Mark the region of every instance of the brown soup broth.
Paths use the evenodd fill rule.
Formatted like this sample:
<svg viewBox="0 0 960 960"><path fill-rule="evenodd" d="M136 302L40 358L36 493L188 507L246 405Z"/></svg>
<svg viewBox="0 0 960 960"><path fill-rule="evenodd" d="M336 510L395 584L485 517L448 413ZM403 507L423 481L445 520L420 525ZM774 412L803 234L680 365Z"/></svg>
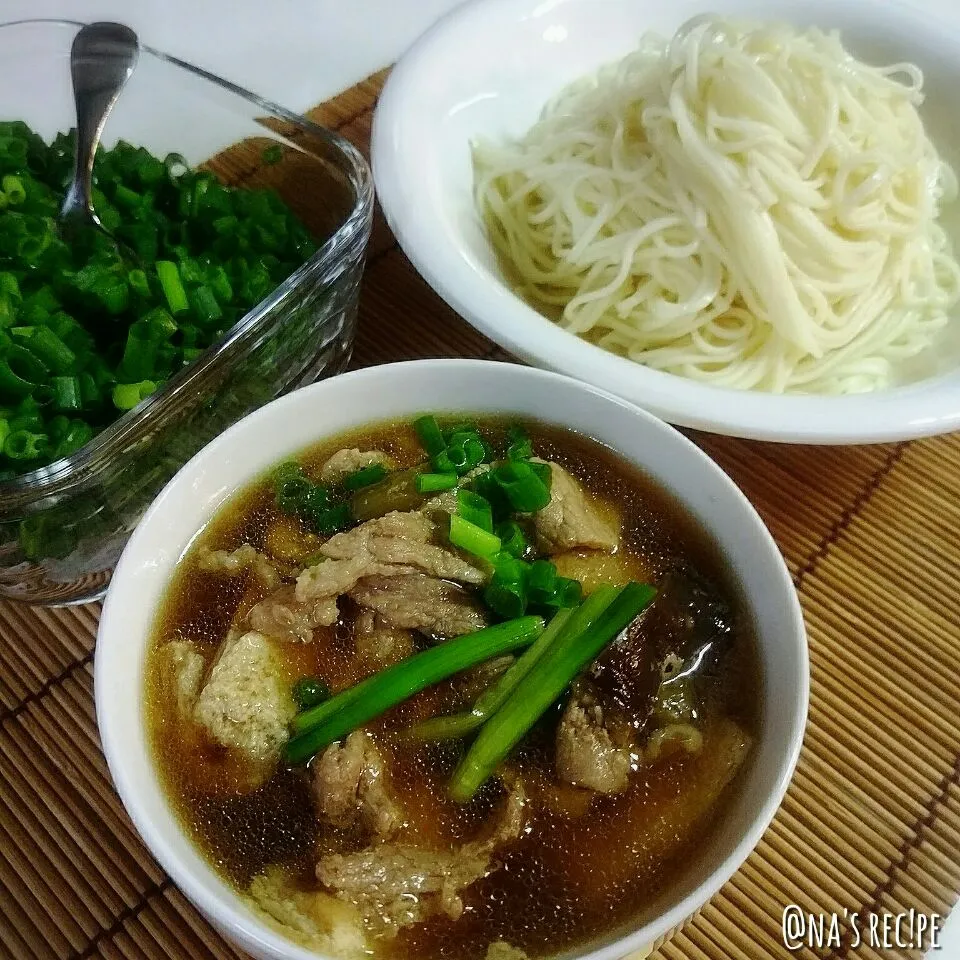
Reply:
<svg viewBox="0 0 960 960"><path fill-rule="evenodd" d="M464 892L465 912L457 922L437 917L376 944L376 956L393 960L482 960L489 943L501 939L536 956L556 953L607 934L636 917L684 873L736 789L736 780L708 809L698 810L696 792L709 776L709 737L701 754L675 753L632 774L629 789L617 796L596 796L585 814L571 817L552 804L535 803L529 832L503 850L502 867ZM280 768L265 785L249 794L239 790L224 748L185 742L152 654L146 670L146 721L162 783L184 827L212 864L242 891L267 864L282 864L307 887L317 887L313 867L321 854L359 849L365 842L361 835L320 825L314 813L307 772ZM710 538L668 494L597 441L560 429L524 420L538 456L564 465L588 490L615 505L622 521L622 550L634 555L652 582L680 564L706 578L734 610L734 636L717 667L711 712L735 720L747 733L755 733L760 710L761 682L751 629L736 586ZM238 612L261 597L252 577L231 577L199 571L196 560L199 545L230 550L245 542L262 549L269 524L278 516L267 477L233 499L198 535L181 561L157 620L151 654L171 638L191 639L210 657ZM490 781L470 804L457 806L443 792L462 748L455 744L413 745L395 732L418 718L463 708L449 682L427 690L369 725L389 759L391 783L408 816L415 840L440 847L475 838L504 791L497 780ZM314 644L284 644L289 681L316 674L337 691L355 682L348 624L318 631ZM309 474L340 448L381 449L392 454L401 468L416 465L425 458L411 425L397 421L355 431L317 445L298 458ZM509 763L522 774L552 783L554 709L535 729ZM505 435L507 421L471 417L496 444ZM672 818L662 813L686 805L688 813Z"/></svg>

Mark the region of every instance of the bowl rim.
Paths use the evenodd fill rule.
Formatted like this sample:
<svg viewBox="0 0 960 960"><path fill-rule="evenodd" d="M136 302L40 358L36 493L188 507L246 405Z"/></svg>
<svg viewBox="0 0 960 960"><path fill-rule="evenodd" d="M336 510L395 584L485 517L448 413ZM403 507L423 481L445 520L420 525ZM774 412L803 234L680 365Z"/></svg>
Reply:
<svg viewBox="0 0 960 960"><path fill-rule="evenodd" d="M546 396L552 386L591 394L642 419L702 466L705 481L723 488L742 507L744 519L756 528L766 560L774 565L785 608L777 643L789 644L799 669L790 709L790 724L784 736L785 750L769 760L769 790L756 800L753 816L736 835L729 852L707 876L669 908L605 944L575 955L585 960L617 960L667 934L700 908L738 869L754 849L779 808L798 761L807 720L809 700L809 656L805 626L797 592L778 546L752 504L729 476L697 445L661 420L609 392L567 376L511 363L464 359L414 360L361 369L309 385L275 400L238 421L185 464L150 507L123 552L103 606L96 643L95 696L97 720L105 756L119 796L146 846L189 899L219 928L247 947L257 946L279 960L318 960L322 955L298 945L275 932L233 893L229 901L219 896L214 889L181 860L146 813L144 797L160 794L162 802L170 806L159 785L144 784L128 772L120 737L121 720L110 702L112 652L130 644L129 627L123 616L128 601L119 596L136 565L150 562L141 548L154 526L161 525L166 503L179 487L188 488L209 462L215 462L243 439L252 422L289 410L291 414L310 400L320 401L326 391L356 382L374 392L385 368L394 377L407 377L415 381L426 369L483 370L485 376L521 377L539 381ZM370 423L390 419L389 409L370 418ZM231 487L235 491L255 478L246 477ZM618 455L637 461L635 453Z"/></svg>
<svg viewBox="0 0 960 960"><path fill-rule="evenodd" d="M74 484L105 468L108 459L136 441L144 424L156 409L190 396L196 382L225 361L232 348L253 336L263 320L288 298L306 277L321 269L327 282L334 281L342 268L343 255L358 244L364 245L373 214L374 192L371 168L357 147L338 133L205 69L141 42L141 52L185 71L253 104L271 117L282 120L324 142L338 155L355 196L352 208L338 228L321 245L316 252L286 278L193 361L166 380L158 389L97 433L87 444L68 456L0 483L0 510L18 510L37 499L64 493ZM0 35L9 28L45 25L64 28L83 27L87 21L39 17L0 21Z"/></svg>
<svg viewBox="0 0 960 960"><path fill-rule="evenodd" d="M556 326L498 280L493 279L465 251L458 229L450 224L445 204L419 188L431 132L446 114L446 102L435 102L440 61L470 68L450 53L467 45L478 50L519 17L534 17L579 4L585 0L467 0L427 29L406 52L388 76L373 116L371 159L379 202L401 248L430 286L470 324L510 352L532 364L580 378L618 394L671 423L715 433L751 439L796 443L841 444L891 442L960 430L960 369L882 391L844 396L786 395L719 387L651 369L595 346ZM885 6L884 16L922 25L924 12L893 0ZM617 4L590 4L595 16L602 17ZM851 6L875 13L872 0L852 0ZM423 97L427 88L435 93L431 100ZM450 164L448 152L440 162Z"/></svg>

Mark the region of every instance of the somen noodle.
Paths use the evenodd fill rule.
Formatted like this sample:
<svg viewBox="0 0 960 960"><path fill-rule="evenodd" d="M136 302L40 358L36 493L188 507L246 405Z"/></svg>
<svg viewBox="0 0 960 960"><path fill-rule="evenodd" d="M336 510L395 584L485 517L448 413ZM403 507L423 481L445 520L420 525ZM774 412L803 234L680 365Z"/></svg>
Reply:
<svg viewBox="0 0 960 960"><path fill-rule="evenodd" d="M650 367L727 387L782 392L852 393L883 388L894 379L897 364L929 347L960 297L960 268L937 218L942 204L956 198L956 178L926 135L920 115L922 73L912 64L870 67L846 53L837 34L778 25L744 25L698 17L669 41L648 34L627 58L569 86L547 105L539 122L518 142L474 144L476 198L492 241L523 296L574 334Z"/></svg>

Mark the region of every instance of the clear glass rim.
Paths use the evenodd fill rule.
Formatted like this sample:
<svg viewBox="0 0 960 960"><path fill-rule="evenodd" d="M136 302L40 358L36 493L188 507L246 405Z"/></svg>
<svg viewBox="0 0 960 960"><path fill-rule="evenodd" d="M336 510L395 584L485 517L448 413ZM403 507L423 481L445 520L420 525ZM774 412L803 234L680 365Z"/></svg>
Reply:
<svg viewBox="0 0 960 960"><path fill-rule="evenodd" d="M140 427L156 410L192 393L192 388L239 342L243 342L257 329L262 319L280 305L308 274L329 274L328 279L335 279L336 266L358 245L365 246L367 227L372 217L374 196L371 170L366 160L355 146L339 134L198 66L141 43L141 51L193 74L245 99L274 117L281 119L322 140L336 152L355 195L353 207L340 225L312 256L273 290L269 296L252 307L224 336L209 347L188 366L176 373L158 389L134 408L120 416L75 453L6 481L0 481L0 509L14 509L40 497L56 494L104 464L108 457L136 439ZM86 22L57 18L23 18L0 23L0 32L11 27L45 24L81 28Z"/></svg>

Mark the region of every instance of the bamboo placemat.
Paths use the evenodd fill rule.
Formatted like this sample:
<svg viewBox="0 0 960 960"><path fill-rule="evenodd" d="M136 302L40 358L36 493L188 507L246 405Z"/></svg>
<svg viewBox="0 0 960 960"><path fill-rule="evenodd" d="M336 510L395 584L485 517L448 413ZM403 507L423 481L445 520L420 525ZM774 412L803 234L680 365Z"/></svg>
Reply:
<svg viewBox="0 0 960 960"><path fill-rule="evenodd" d="M756 505L782 548L801 595L810 635L813 678L810 721L800 765L782 808L762 842L740 871L701 912L654 955L659 960L735 960L771 957L822 958L920 956L916 951L855 948L848 937L840 947L786 952L779 927L787 903L814 913L859 913L907 911L947 914L960 889L960 433L949 437L893 445L845 448L783 447L696 434L695 440L728 471ZM238 954L207 926L148 854L133 830L113 790L98 742L93 705L92 658L98 606L46 611L0 602L0 957L21 960L109 958L238 958ZM456 356L510 359L440 302L409 265L382 221L378 221L370 248L355 355L358 366L419 357ZM312 116L367 150L373 105L384 76L379 73L314 111Z"/></svg>

